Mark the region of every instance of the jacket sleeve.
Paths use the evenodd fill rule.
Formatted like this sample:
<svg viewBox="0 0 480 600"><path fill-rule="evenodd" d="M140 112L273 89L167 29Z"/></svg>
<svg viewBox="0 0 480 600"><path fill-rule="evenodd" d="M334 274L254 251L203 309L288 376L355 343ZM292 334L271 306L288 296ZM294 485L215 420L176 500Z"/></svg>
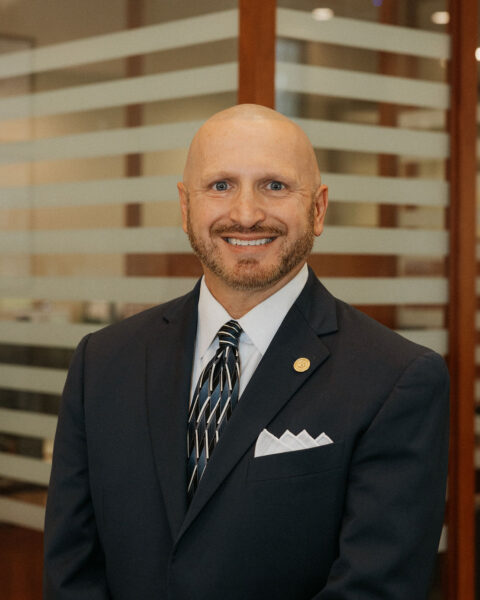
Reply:
<svg viewBox="0 0 480 600"><path fill-rule="evenodd" d="M316 600L426 600L444 516L448 452L449 382L447 369L442 358L433 352L427 352L410 363L395 384L390 394L358 442L352 457L337 559L332 566L326 586L315 596Z"/></svg>
<svg viewBox="0 0 480 600"><path fill-rule="evenodd" d="M104 556L98 536L90 490L83 403L84 357L89 335L80 342L74 355L65 386L55 439L52 469L48 495L45 524L44 571L44 600L105 600L110 597L107 587L105 572Z"/></svg>

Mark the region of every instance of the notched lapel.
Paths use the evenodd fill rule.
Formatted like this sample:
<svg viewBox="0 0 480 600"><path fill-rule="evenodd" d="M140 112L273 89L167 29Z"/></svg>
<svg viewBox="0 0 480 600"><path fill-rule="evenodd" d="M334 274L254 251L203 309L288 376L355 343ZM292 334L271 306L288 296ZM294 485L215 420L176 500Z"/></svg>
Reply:
<svg viewBox="0 0 480 600"><path fill-rule="evenodd" d="M186 511L186 437L188 402L190 390L190 381L197 322L197 288L187 298L179 309L169 316L158 330L154 332L147 347L146 372L147 405L150 434L155 462L173 538L175 539L183 521Z"/></svg>
<svg viewBox="0 0 480 600"><path fill-rule="evenodd" d="M227 476L242 457L255 442L262 429L266 427L303 384L320 366L328 357L329 351L318 335L335 332L337 328L334 300L318 281L314 274L310 271L310 278L304 290L286 317L244 392L208 465L190 506L179 534L180 538ZM300 373L294 369L294 362L299 358L308 358L310 365L306 371Z"/></svg>

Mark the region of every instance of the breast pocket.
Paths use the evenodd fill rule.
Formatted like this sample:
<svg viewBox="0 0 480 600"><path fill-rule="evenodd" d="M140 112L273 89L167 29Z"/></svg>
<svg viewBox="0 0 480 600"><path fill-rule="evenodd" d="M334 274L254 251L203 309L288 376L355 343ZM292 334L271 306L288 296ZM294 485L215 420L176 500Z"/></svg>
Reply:
<svg viewBox="0 0 480 600"><path fill-rule="evenodd" d="M256 481L306 476L340 468L342 461L344 446L344 442L339 442L318 447L252 458L249 463L247 476L248 480Z"/></svg>

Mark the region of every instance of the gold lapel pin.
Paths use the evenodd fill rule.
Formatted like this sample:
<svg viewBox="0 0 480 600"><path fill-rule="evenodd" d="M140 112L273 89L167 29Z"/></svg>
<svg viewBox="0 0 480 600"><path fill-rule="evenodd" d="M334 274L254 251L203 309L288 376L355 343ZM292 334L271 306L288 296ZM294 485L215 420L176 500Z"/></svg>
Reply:
<svg viewBox="0 0 480 600"><path fill-rule="evenodd" d="M308 370L311 364L309 359L304 357L303 357L296 359L293 365L295 371L300 372L304 372Z"/></svg>

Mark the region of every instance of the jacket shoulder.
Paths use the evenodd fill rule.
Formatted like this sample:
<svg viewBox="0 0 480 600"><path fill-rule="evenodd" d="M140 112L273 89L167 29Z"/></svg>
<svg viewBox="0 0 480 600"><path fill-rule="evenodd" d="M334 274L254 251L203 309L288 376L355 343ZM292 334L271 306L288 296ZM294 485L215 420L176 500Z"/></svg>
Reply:
<svg viewBox="0 0 480 600"><path fill-rule="evenodd" d="M354 307L340 300L335 299L336 303L339 332L344 345L349 345L351 354L370 364L371 368L385 363L402 370L419 357L425 358L433 367L442 371L446 369L445 362L442 356L433 350L410 340L399 333L380 323Z"/></svg>
<svg viewBox="0 0 480 600"><path fill-rule="evenodd" d="M144 343L148 339L160 332L164 325L171 319L183 311L189 315L196 306L195 290L185 295L142 311L121 321L109 325L88 335L88 353L103 354L107 352L117 352L126 347L136 343Z"/></svg>

